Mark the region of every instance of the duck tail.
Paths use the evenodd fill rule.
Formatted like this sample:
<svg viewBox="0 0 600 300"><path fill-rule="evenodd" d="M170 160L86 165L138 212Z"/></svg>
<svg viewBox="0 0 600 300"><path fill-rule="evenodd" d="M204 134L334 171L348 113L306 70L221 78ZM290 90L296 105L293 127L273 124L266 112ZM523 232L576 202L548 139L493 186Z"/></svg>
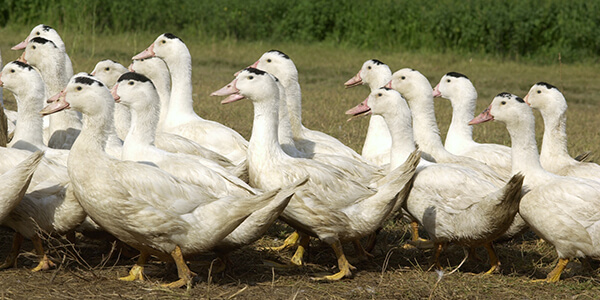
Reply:
<svg viewBox="0 0 600 300"><path fill-rule="evenodd" d="M28 188L34 173L42 159L44 154L42 151L36 151L12 169L0 176L0 179L3 185L3 196L0 200L0 221L14 209L18 205L25 194Z"/></svg>

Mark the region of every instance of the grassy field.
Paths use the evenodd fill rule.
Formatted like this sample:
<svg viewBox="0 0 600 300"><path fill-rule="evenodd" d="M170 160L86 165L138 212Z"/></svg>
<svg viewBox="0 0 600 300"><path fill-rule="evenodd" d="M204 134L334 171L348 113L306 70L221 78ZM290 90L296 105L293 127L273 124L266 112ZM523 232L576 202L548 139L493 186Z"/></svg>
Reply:
<svg viewBox="0 0 600 300"><path fill-rule="evenodd" d="M175 271L166 272L159 262L149 265L147 282L127 283L116 281L117 275L123 276L135 261L112 253L107 242L80 240L75 248L66 246L64 241L54 241L51 251L52 258L63 263L59 269L43 273L32 273L23 267L31 267L33 255L23 255L19 260L19 268L0 271L0 298L92 298L159 299L174 298L253 299L261 297L267 299L478 299L482 298L523 299L573 298L582 299L596 299L600 297L598 262L583 260L572 262L559 283L550 285L529 282L537 278L544 278L556 263L556 255L552 247L529 233L517 240L498 245L498 253L503 264L501 272L490 276L476 275L488 269L485 252L480 250L483 262L467 261L458 272L439 278L437 272L427 271L430 252L401 248L406 238L406 225L400 221L389 221L376 247L374 260L354 263L358 270L353 279L327 284L311 282L311 275L332 272L336 265L335 258L330 248L316 241L312 243L305 268L287 270L273 269L262 264L262 259L284 260L291 258L292 252L274 253L258 250L258 246L278 244L291 230L283 225L274 226L262 240L233 254L234 267L223 274L213 274L196 260L190 263L192 270L199 274L199 281L189 290L165 290L155 284L175 279ZM345 90L342 84L356 73L366 59L376 58L388 64L393 71L406 67L417 69L427 76L433 87L448 71L458 71L470 77L479 93L477 112L487 107L495 95L504 91L524 96L531 86L538 81L546 81L560 88L569 102L568 122L569 150L572 155L592 150L594 161L600 161L600 121L597 117L600 107L597 97L600 93L598 65L561 65L557 59L542 66L519 61L504 61L481 57L467 57L449 54L355 50L320 44L305 45L284 43L238 42L231 40L195 40L193 36L182 36L192 54L195 109L202 117L222 122L249 138L253 114L250 101L221 106L219 98L210 98L209 93L232 81L234 72L253 63L266 51L276 49L283 51L293 59L299 71L303 95L304 126L331 134L360 152L369 120L363 119L346 122L345 111L362 101L368 94L367 86ZM146 48L162 32L105 36L72 35L61 31L76 72L91 72L96 62L109 58L128 66L131 57ZM5 63L16 59L21 53L9 50L29 33L29 29L0 29L2 57ZM474 127L476 141L510 144L510 139L503 125L497 122ZM448 101L439 98L436 102L436 115L442 134L446 133L451 117L451 109ZM443 256L446 274L459 264L464 252L458 247L450 247ZM0 256L4 257L10 246L11 231L3 229L0 233ZM5 103L8 108L16 108L12 95L4 90ZM540 140L543 126L538 117L537 128Z"/></svg>

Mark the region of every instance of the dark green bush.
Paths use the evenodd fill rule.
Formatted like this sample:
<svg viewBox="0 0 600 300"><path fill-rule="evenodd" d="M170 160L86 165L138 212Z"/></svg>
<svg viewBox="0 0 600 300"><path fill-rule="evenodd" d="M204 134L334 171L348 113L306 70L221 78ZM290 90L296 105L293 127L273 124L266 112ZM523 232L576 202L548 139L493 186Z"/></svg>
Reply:
<svg viewBox="0 0 600 300"><path fill-rule="evenodd" d="M353 47L402 50L455 51L467 53L481 53L513 58L520 57L554 61L560 52L565 61L597 60L600 54L600 1L578 0L569 1L555 0L523 0L519 1L471 0L464 1L444 0L381 0L359 1L297 0L282 1L278 0L248 1L244 0L201 1L189 0L148 0L144 1L100 0L0 0L0 26L33 26L42 22L69 32L95 33L142 32L190 32L202 37L225 37L243 40L250 40L339 43Z"/></svg>

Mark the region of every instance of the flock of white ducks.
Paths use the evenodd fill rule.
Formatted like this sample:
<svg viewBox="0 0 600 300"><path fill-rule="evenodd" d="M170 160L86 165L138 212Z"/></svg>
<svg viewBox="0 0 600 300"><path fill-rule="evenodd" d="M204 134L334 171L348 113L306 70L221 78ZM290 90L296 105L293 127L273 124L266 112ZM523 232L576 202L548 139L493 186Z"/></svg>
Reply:
<svg viewBox="0 0 600 300"><path fill-rule="evenodd" d="M14 267L24 237L32 240L40 260L34 271L47 270L55 265L45 254L38 228L50 234L66 234L88 223L141 252L137 262L122 280L144 280L144 265L151 255L176 263L179 279L166 287L190 286L194 274L185 263L185 257L213 250L225 264L229 252L258 240L278 217L297 231L278 249L298 245L290 264L302 265L310 237L315 237L331 246L337 258L338 272L314 280L337 280L352 276L353 267L346 257L341 243L352 242L361 255L369 255L358 240L373 235L387 219L401 212L413 222L413 241L419 226L423 227L435 248L434 265L439 268L440 251L450 242L470 248L482 246L488 250L491 274L501 265L492 242L513 237L529 228L556 248L560 262L544 281L556 282L570 259L580 257L600 258L600 184L597 164L577 161L567 154L565 98L556 87L546 83L535 84L524 99L508 93L500 93L485 112L473 119L477 92L467 76L454 72L447 73L433 89L424 75L414 69L402 69L393 73L385 63L374 59L366 61L358 73L344 84L348 87L368 84L371 92L366 100L346 113L355 116L372 114L361 155L326 133L308 129L302 124L301 91L296 67L288 55L276 50L268 51L249 67L237 73L233 81L211 95L226 96L222 104L249 98L255 110L250 141L225 125L199 117L193 110L190 52L182 40L170 33L162 34L127 67L111 60L100 61L91 73L75 73L59 33L47 25L37 25L23 42L12 49L26 49L18 60L5 64L0 75L0 84L16 96L17 112L5 111L14 127L11 143L1 149L0 224L16 231L13 246L0 268ZM471 125L491 120L505 123L512 140L512 147L474 142ZM433 109L434 96L451 100L454 115L444 144L441 140ZM535 142L533 108L540 110L546 127L540 157ZM50 116L47 126L40 113Z"/></svg>

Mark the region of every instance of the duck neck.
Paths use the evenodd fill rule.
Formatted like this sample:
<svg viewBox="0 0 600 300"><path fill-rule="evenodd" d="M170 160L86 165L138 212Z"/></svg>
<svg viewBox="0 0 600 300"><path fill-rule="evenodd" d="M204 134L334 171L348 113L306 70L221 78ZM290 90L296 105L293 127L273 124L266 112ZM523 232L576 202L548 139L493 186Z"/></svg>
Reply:
<svg viewBox="0 0 600 300"><path fill-rule="evenodd" d="M422 151L430 156L434 159L439 159L441 156L450 154L445 149L441 141L439 129L436 122L432 95L423 94L415 96L421 98L419 99L414 98L408 102L412 113L414 138L416 143Z"/></svg>
<svg viewBox="0 0 600 300"><path fill-rule="evenodd" d="M107 108L104 114L84 115L82 122L82 129L71 149L71 153L87 152L86 157L88 157L89 153L94 153L98 154L103 153L106 155L104 152L106 146L109 129L113 121L112 116L109 112L110 110ZM68 160L71 160L70 156Z"/></svg>
<svg viewBox="0 0 600 300"><path fill-rule="evenodd" d="M390 157L389 171L394 170L405 162L408 157L416 148L414 142L413 133L410 122L411 122L411 117L402 117L398 108L395 108L383 115L383 117L389 129L392 141Z"/></svg>
<svg viewBox="0 0 600 300"><path fill-rule="evenodd" d="M477 96L477 92L473 91L469 93L467 92L457 95L461 99L451 100L452 108L453 110L451 123L448 130L445 142L446 149L454 149L458 147L465 146L464 143L473 143L472 133L473 127L467 123L473 118Z"/></svg>
<svg viewBox="0 0 600 300"><path fill-rule="evenodd" d="M43 122L42 118L39 112L43 107L43 100L44 94L43 87L40 83L39 88L32 86L28 87L28 92L21 95L14 94L18 104L17 113L18 122L15 127L13 138L9 145L13 147L18 143L25 143L29 146L33 146L38 149L46 148L43 142L43 136L42 132Z"/></svg>
<svg viewBox="0 0 600 300"><path fill-rule="evenodd" d="M154 81L153 79L160 101L160 110L157 127L157 130L162 131L168 113L170 102L171 92L169 75L165 78L161 78Z"/></svg>
<svg viewBox="0 0 600 300"><path fill-rule="evenodd" d="M539 180L545 180L549 173L544 170L541 165L535 138L535 122L533 118L533 113L527 116L524 122L515 122L512 124L507 124L507 129L509 132L511 140L512 174L522 173L525 177L525 181L530 183Z"/></svg>
<svg viewBox="0 0 600 300"><path fill-rule="evenodd" d="M544 131L541 152L541 160L543 164L548 163L567 161L571 161L573 160L568 153L567 141L566 124L567 118L565 110L557 114L553 114L546 112L542 112L542 115L544 123Z"/></svg>
<svg viewBox="0 0 600 300"><path fill-rule="evenodd" d="M173 55L165 60L171 74L172 82L171 96L167 113L167 118L170 122L179 123L178 121L186 118L192 116L198 117L193 110L193 101L192 94L193 90L192 83L192 74L191 55L187 50L177 55Z"/></svg>
<svg viewBox="0 0 600 300"><path fill-rule="evenodd" d="M248 155L250 161L256 160L256 162L265 161L269 161L278 156L283 155L283 150L282 150L278 140L278 102L279 100L275 98L268 101L262 101L254 102L254 119L251 137L249 142Z"/></svg>
<svg viewBox="0 0 600 300"><path fill-rule="evenodd" d="M294 141L294 137L292 127L285 97L285 93L280 93L280 102L278 106L279 115L278 134L279 143L282 145L285 145L289 147L295 147Z"/></svg>
<svg viewBox="0 0 600 300"><path fill-rule="evenodd" d="M154 145L156 128L156 121L158 118L158 106L151 105L143 106L142 107L130 108L131 112L131 127L127 135L124 146L125 148L129 145Z"/></svg>
<svg viewBox="0 0 600 300"><path fill-rule="evenodd" d="M282 82L285 88L285 100L289 114L292 132L295 138L301 138L303 129L302 120L302 98L300 84L299 84L297 76L290 78L284 82Z"/></svg>

